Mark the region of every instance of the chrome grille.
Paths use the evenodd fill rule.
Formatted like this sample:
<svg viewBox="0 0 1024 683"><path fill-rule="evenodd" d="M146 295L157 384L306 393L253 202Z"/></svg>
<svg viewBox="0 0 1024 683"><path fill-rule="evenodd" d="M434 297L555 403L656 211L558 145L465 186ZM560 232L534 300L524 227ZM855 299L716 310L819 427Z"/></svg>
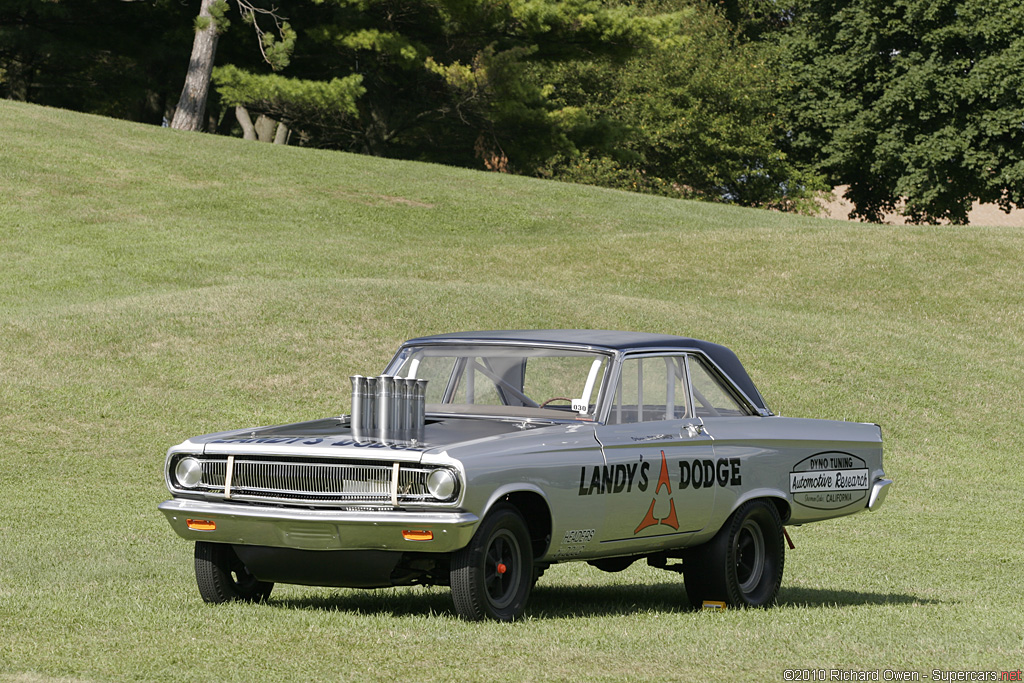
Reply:
<svg viewBox="0 0 1024 683"><path fill-rule="evenodd" d="M380 504L392 502L392 495L399 502L434 501L427 491L426 478L432 469L399 465L396 487L394 482L395 464L372 464L343 462L263 460L235 456L231 468L230 499L254 500L296 503ZM225 493L228 465L227 458L199 458L203 474L200 484L193 490L209 493Z"/></svg>

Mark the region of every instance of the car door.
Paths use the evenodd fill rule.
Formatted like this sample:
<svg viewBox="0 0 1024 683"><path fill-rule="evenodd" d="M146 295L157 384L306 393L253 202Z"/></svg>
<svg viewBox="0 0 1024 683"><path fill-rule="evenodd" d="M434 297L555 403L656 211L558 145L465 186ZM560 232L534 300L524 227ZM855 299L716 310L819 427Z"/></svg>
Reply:
<svg viewBox="0 0 1024 683"><path fill-rule="evenodd" d="M753 409L705 357L695 354L688 356L688 371L693 399L694 414L702 422L705 432L713 439L715 454L715 506L710 523L715 526L723 524L736 505L743 491L762 485L771 488L781 488L787 476L786 465L778 456L777 447L765 443L764 425ZM775 437L769 443L781 444L782 439ZM758 465L752 468L750 460L758 459ZM751 439L752 434L758 434L758 438Z"/></svg>
<svg viewBox="0 0 1024 683"><path fill-rule="evenodd" d="M685 537L706 527L714 504L715 478L712 441L699 418L694 415L688 381L686 353L629 355L621 362L611 409L605 424L597 427L597 435L605 456L605 465L581 477L580 492L589 497L602 497L606 507L605 522L598 534L603 552L612 555L685 545Z"/></svg>

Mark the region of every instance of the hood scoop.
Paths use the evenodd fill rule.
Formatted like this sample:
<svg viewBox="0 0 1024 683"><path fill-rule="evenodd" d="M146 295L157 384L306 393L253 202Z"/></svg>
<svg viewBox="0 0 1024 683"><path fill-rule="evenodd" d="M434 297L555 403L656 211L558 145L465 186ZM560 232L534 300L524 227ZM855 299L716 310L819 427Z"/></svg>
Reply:
<svg viewBox="0 0 1024 683"><path fill-rule="evenodd" d="M384 443L422 443L424 438L425 416L425 399L427 380L389 376L369 377L355 375L350 377L352 384L351 430L356 441L377 440Z"/></svg>

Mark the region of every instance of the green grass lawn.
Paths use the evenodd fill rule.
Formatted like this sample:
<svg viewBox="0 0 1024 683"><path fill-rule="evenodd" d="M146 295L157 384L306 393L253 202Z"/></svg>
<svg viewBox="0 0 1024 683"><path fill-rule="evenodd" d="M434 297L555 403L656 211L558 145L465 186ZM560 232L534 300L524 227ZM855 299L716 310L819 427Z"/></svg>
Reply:
<svg viewBox="0 0 1024 683"><path fill-rule="evenodd" d="M0 101L0 677L15 681L544 680L784 680L785 669L1014 671L1024 666L1024 568L1021 459L1024 425L1024 233L1008 228L897 227L850 224L469 171L178 132ZM575 564L555 566L540 579L524 621L512 624L460 622L445 589L335 590L279 585L268 605L205 606L194 584L191 546L174 535L155 506L167 497L161 473L165 449L196 433L324 417L347 411L348 375L379 373L401 340L434 332L535 327L606 328L682 334L724 343L737 351L775 413L877 422L884 427L887 472L897 480L882 510L794 529L778 608L764 611L691 612L679 576L638 564L618 575Z"/></svg>

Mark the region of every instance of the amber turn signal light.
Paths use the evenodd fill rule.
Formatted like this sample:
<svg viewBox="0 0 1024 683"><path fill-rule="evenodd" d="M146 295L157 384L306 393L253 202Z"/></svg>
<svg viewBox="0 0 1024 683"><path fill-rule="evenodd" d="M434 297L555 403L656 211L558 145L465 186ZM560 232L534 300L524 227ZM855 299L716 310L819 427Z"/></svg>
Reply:
<svg viewBox="0 0 1024 683"><path fill-rule="evenodd" d="M431 541L433 538L433 532L428 530L402 530L403 539L411 541Z"/></svg>
<svg viewBox="0 0 1024 683"><path fill-rule="evenodd" d="M187 519L186 522L188 528L192 530L203 531L211 531L216 530L216 522L212 520L192 519Z"/></svg>

